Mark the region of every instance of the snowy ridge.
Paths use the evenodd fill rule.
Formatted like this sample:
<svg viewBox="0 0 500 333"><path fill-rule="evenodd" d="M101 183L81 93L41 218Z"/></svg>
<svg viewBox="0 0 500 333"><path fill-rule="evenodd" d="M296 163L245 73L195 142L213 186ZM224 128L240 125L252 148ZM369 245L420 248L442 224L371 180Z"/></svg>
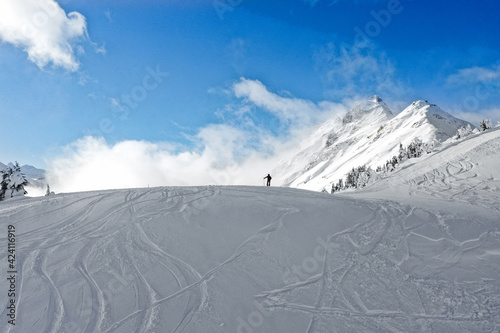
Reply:
<svg viewBox="0 0 500 333"><path fill-rule="evenodd" d="M343 178L352 168L367 164L374 169L398 154L400 144L407 146L413 139L418 138L425 143L436 146L456 134L457 129L469 123L458 119L426 101L416 101L395 117L379 96L373 96L367 101L355 103L351 110L341 119L337 118L328 120L317 129L303 144L296 155L290 160L284 161L275 168L274 172L284 185L318 191L325 189L329 191L332 184Z"/></svg>
<svg viewBox="0 0 500 333"><path fill-rule="evenodd" d="M383 120L386 118L392 118L393 114L389 107L383 101L379 96L376 95L371 97L366 101L362 101L356 102L348 113L344 116L342 120L344 124L352 123L363 119L367 115L371 115L372 118Z"/></svg>
<svg viewBox="0 0 500 333"><path fill-rule="evenodd" d="M387 133L399 133L398 137L402 138L406 134L413 134L414 131L421 137L424 142L432 142L439 143L444 141L456 134L458 128L465 126L470 123L454 117L442 110L437 106L426 101L418 101L413 103L399 114L391 121L387 125ZM412 140L406 139L407 143ZM402 141L403 145L406 142Z"/></svg>

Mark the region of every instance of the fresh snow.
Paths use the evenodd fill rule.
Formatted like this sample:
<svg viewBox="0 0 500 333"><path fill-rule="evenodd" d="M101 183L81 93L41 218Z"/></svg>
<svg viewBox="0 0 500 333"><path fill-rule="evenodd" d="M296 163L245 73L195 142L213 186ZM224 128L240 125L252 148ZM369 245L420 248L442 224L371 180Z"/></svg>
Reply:
<svg viewBox="0 0 500 333"><path fill-rule="evenodd" d="M332 195L290 188L230 186L166 187L61 194L39 198L25 198L0 203L0 224L5 245L7 225L16 227L17 317L15 327L6 323L7 298L1 297L2 315L0 332L357 332L498 332L500 328L500 192L498 158L500 151L500 129L474 135L442 147L432 154L404 162L392 173L363 190ZM0 290L8 291L8 280L1 278ZM2 263L8 262L5 249L0 255Z"/></svg>

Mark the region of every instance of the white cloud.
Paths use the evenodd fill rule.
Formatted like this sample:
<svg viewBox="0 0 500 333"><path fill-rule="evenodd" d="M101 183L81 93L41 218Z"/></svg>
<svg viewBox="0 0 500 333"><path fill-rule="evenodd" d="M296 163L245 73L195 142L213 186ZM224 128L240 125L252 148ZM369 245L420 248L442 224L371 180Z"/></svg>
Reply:
<svg viewBox="0 0 500 333"><path fill-rule="evenodd" d="M461 69L456 73L451 75L447 78L447 82L453 85L457 85L481 83L481 82L486 83L499 80L500 78L500 65L496 65L489 68L475 66L470 68Z"/></svg>
<svg viewBox="0 0 500 333"><path fill-rule="evenodd" d="M105 15L109 22L110 23L112 23L113 22L111 10L110 9L106 9L108 10L104 11L104 15Z"/></svg>
<svg viewBox="0 0 500 333"><path fill-rule="evenodd" d="M203 147L200 152L194 151L188 151L177 153L170 152L175 148L168 144L129 140L110 145L102 138L85 137L73 143L65 148L63 154L49 162L47 179L52 188L57 192L69 192L106 189L154 186L179 186L219 184L223 185L234 184L260 185L260 174L264 176L270 166L265 162L266 158L257 152L250 152L241 163L236 162L239 149L244 149L245 139L242 132L224 125L211 125L201 131L198 137Z"/></svg>
<svg viewBox="0 0 500 333"><path fill-rule="evenodd" d="M51 64L55 67L60 67L70 71L76 71L80 67L71 44L80 37L87 37L87 27L85 17L77 12L66 13L55 0L18 0L14 1L0 1L0 39L24 50L28 55L29 59L41 68Z"/></svg>
<svg viewBox="0 0 500 333"><path fill-rule="evenodd" d="M492 120L494 125L498 122L500 122L500 108L493 108L491 109L483 110L479 113L477 112L455 111L451 111L454 116L460 119L466 120L478 128L480 122L484 119L488 119Z"/></svg>
<svg viewBox="0 0 500 333"><path fill-rule="evenodd" d="M353 98L357 99L375 94L383 96L387 94L396 98L405 93L404 85L397 79L395 68L385 52L376 49L374 45L368 41L363 41L362 43L352 44L335 44L331 43L317 50L315 56L317 71L321 73L325 73L325 82L330 94L332 98Z"/></svg>
<svg viewBox="0 0 500 333"><path fill-rule="evenodd" d="M322 102L318 104L305 100L292 97L283 97L269 91L260 81L241 78L238 82L233 85L233 90L236 97L243 98L259 107L268 111L281 120L293 123L300 126L307 126L317 121L323 115L327 112L332 111L337 108L338 104L327 102Z"/></svg>
<svg viewBox="0 0 500 333"><path fill-rule="evenodd" d="M462 112L456 114L463 114L464 119L470 120L464 117L470 117L476 121L481 120L479 117L488 117L498 119L497 111L500 94L500 65L494 65L487 67L473 67L461 69L449 76L446 81L450 89L456 89L460 94L458 101L462 104L453 106L454 110L462 110Z"/></svg>
<svg viewBox="0 0 500 333"><path fill-rule="evenodd" d="M96 44L96 48L95 52L98 54L106 55L107 51L105 47L105 43L103 43L102 46L98 47Z"/></svg>
<svg viewBox="0 0 500 333"><path fill-rule="evenodd" d="M154 186L219 184L224 185L261 185L263 177L276 165L277 161L286 156L294 149L304 136L308 136L314 123L311 119L334 115L346 109L341 105L325 102L317 104L310 101L289 97L281 97L271 92L259 81L241 79L232 86L235 96L244 100L240 107L246 111L242 112L236 108L228 108L228 112L233 112L233 119L229 114L225 123L208 125L198 130L196 134L190 138L195 148L186 150L173 143L156 143L128 140L109 145L103 138L85 137L64 148L60 155L47 162L49 172L47 178L52 189L57 192L71 192L89 190ZM247 110L249 104L261 107L277 117L291 121L290 127L274 135L269 129L254 124L257 120L252 118ZM288 135L290 130L294 132L293 137ZM308 117L307 112L316 113ZM275 185L279 184L279 180L275 179ZM118 101L110 99L112 104Z"/></svg>
<svg viewBox="0 0 500 333"><path fill-rule="evenodd" d="M80 71L78 74L78 84L82 86L84 86L88 83L90 82L93 83L97 83L98 81L94 78L87 72L83 71Z"/></svg>

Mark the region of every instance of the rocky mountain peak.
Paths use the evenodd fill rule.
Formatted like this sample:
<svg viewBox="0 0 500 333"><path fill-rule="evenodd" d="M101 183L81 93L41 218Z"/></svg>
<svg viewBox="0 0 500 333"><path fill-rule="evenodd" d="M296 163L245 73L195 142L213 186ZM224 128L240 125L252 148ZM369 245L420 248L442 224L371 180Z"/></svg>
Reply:
<svg viewBox="0 0 500 333"><path fill-rule="evenodd" d="M389 119L393 117L393 114L391 110L387 105L378 95L374 95L367 100L354 103L354 104L348 113L344 116L343 121L344 124L353 122L362 118L369 114L379 117L385 117Z"/></svg>

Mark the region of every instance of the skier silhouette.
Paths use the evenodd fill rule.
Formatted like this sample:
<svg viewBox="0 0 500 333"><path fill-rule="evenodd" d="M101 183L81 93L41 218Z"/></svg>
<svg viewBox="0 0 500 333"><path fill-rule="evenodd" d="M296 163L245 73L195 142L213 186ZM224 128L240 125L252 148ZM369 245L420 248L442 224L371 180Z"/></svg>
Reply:
<svg viewBox="0 0 500 333"><path fill-rule="evenodd" d="M263 178L266 179L267 179L267 186L270 186L272 177L271 177L269 173L266 177Z"/></svg>

